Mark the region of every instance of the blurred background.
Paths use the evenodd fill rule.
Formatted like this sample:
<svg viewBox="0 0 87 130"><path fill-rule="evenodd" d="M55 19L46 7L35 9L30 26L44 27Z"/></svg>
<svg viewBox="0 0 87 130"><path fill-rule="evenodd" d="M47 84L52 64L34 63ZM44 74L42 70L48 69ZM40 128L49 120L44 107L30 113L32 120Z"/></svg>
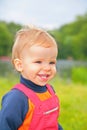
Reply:
<svg viewBox="0 0 87 130"><path fill-rule="evenodd" d="M12 86L12 84L16 83L18 81L19 75L14 69L11 63L11 53L12 45L13 45L16 32L23 26L28 24L32 24L45 29L54 37L58 45L59 53L57 59L57 70L58 74L54 80L53 79L52 83L54 86L59 86L59 89L55 87L59 95L62 102L61 106L62 106L60 121L63 125L65 129L70 130L83 130L87 129L87 125L86 121L87 115L87 64L87 1L85 0L50 0L43 0L45 1L39 0L14 0L16 1L8 0L0 0L0 98L2 98L2 95L9 90ZM73 113L72 116L68 114ZM72 109L74 110L72 113Z"/></svg>

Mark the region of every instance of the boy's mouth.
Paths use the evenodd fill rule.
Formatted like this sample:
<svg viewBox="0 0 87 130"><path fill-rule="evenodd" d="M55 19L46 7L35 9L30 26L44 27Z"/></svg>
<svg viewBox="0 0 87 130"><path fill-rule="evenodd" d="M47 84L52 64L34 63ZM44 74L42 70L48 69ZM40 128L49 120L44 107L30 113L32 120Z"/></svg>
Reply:
<svg viewBox="0 0 87 130"><path fill-rule="evenodd" d="M47 74L38 74L39 78L43 81L47 81L49 77L49 75Z"/></svg>

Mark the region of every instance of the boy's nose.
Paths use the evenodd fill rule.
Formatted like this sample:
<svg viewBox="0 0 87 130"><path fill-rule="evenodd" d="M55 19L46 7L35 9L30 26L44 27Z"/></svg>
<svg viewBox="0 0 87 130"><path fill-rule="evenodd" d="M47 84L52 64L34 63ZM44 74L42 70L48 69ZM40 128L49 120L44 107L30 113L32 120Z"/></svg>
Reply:
<svg viewBox="0 0 87 130"><path fill-rule="evenodd" d="M49 71L51 68L49 64L45 64L43 67L44 70Z"/></svg>

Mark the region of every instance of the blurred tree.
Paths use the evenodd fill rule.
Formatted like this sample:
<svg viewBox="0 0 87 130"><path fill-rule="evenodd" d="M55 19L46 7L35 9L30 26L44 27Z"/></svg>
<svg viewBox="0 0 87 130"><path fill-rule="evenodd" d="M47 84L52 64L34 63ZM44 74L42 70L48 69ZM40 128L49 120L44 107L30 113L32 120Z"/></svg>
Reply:
<svg viewBox="0 0 87 130"><path fill-rule="evenodd" d="M6 55L4 56L9 55L10 55L12 46L14 39L14 37L16 33L21 27L21 25L13 23L14 22L8 23L7 23L3 21L1 21L0 24L0 56Z"/></svg>
<svg viewBox="0 0 87 130"><path fill-rule="evenodd" d="M8 29L13 36L14 38L14 36L19 29L21 29L22 25L18 24L13 23L15 22L11 22L7 24Z"/></svg>
<svg viewBox="0 0 87 130"><path fill-rule="evenodd" d="M11 48L12 37L11 34L8 29L5 23L0 23L0 56L4 55L8 55Z"/></svg>
<svg viewBox="0 0 87 130"><path fill-rule="evenodd" d="M61 59L67 59L68 57L72 57L73 59L80 60L87 60L87 13L82 16L77 16L75 21L69 24L67 24L63 26L58 29L50 31L50 32L55 38L57 42L60 42L58 43L59 47L59 56L57 56Z"/></svg>

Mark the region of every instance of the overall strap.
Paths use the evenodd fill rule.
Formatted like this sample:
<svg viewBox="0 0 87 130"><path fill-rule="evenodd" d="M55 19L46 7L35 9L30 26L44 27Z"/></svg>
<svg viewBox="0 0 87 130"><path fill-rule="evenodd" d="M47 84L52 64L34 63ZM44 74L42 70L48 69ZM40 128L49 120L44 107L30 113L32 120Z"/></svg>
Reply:
<svg viewBox="0 0 87 130"><path fill-rule="evenodd" d="M41 102L40 100L34 91L28 88L23 84L19 83L20 84L16 84L13 88L13 89L17 89L24 93L32 102L36 105ZM46 86L51 95L55 95L55 93L52 87L48 84Z"/></svg>
<svg viewBox="0 0 87 130"><path fill-rule="evenodd" d="M13 89L17 89L24 93L32 102L36 105L41 102L40 101L40 100L34 91L28 88L24 85L20 83L21 84L16 84L13 88Z"/></svg>
<svg viewBox="0 0 87 130"><path fill-rule="evenodd" d="M55 95L55 91L54 90L50 84L46 84L46 86L51 95Z"/></svg>

